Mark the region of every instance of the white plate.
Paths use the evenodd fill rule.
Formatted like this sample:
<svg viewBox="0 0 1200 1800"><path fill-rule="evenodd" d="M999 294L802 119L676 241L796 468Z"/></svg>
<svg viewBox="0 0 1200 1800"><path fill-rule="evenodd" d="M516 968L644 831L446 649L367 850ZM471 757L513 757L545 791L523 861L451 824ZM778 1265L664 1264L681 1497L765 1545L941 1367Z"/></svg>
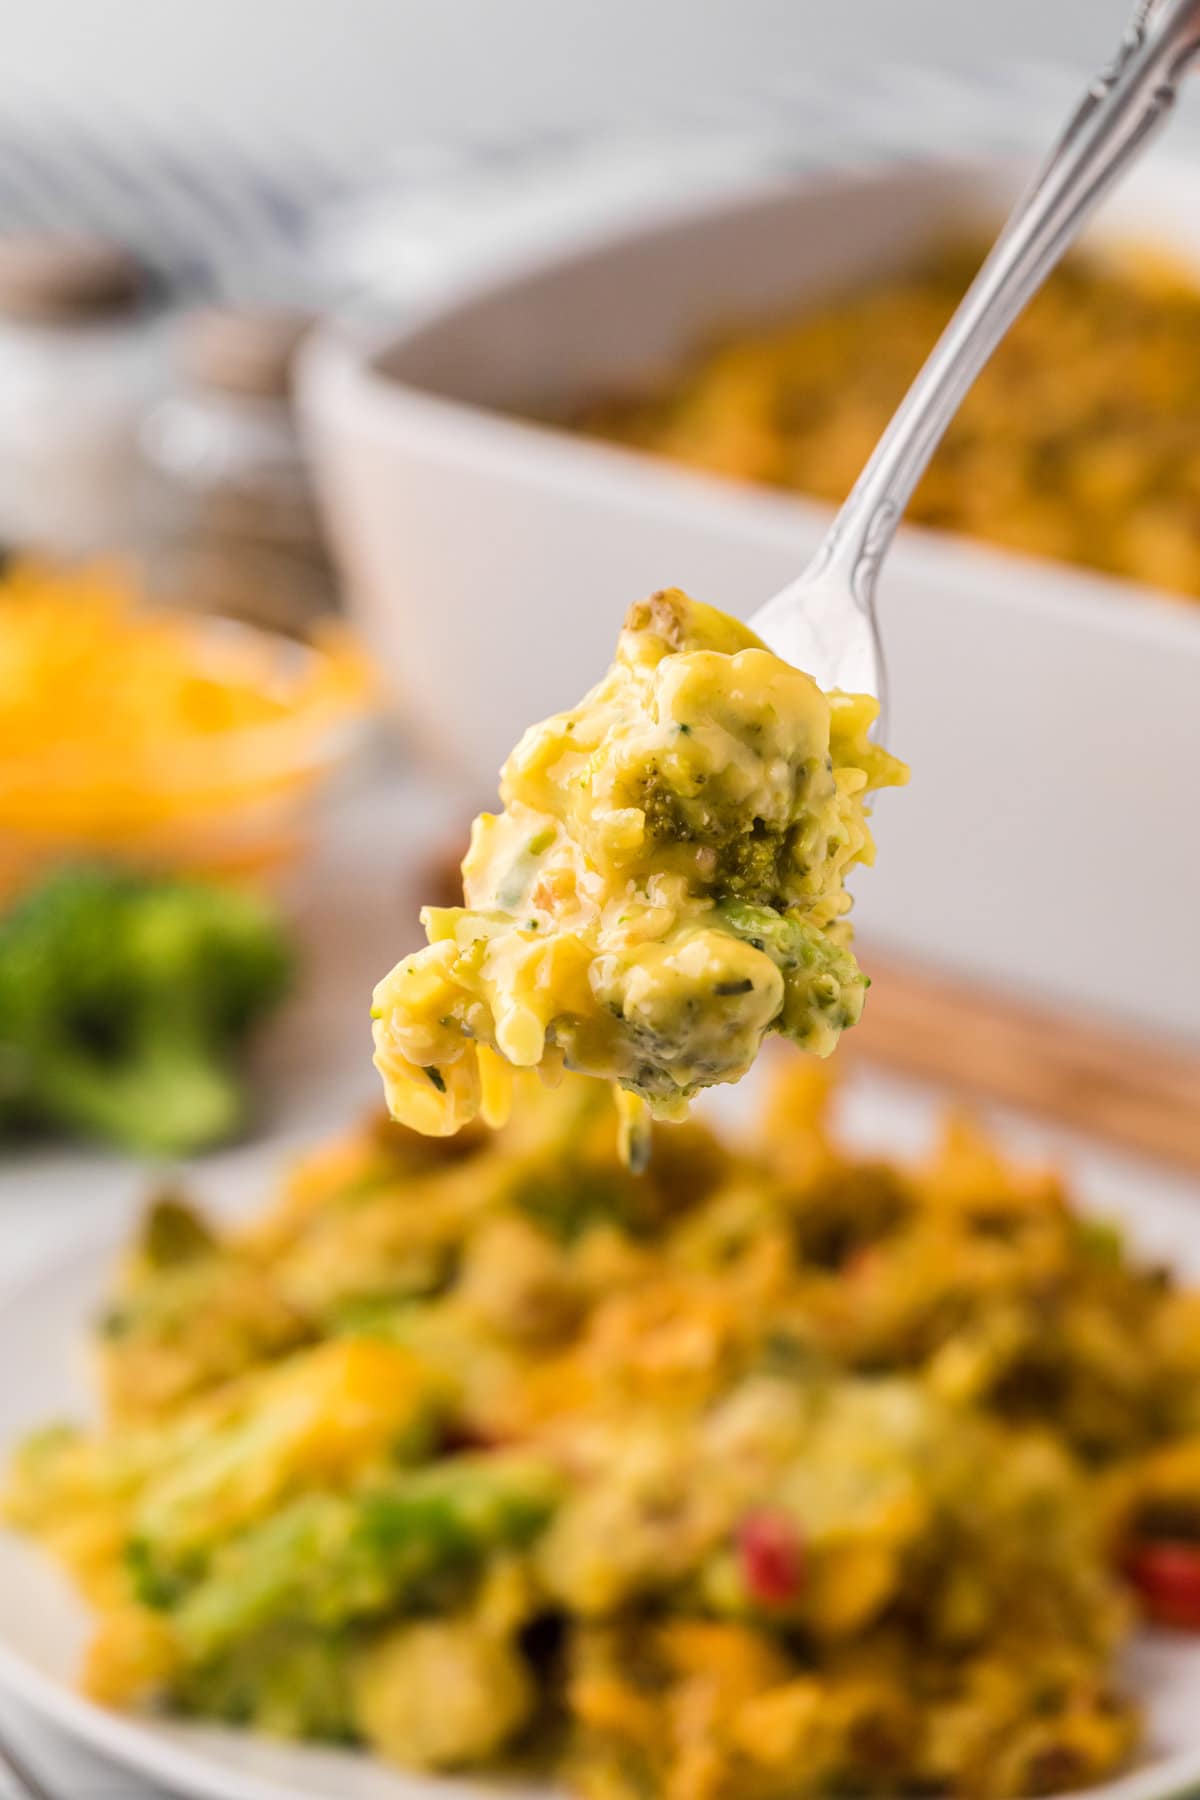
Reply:
<svg viewBox="0 0 1200 1800"><path fill-rule="evenodd" d="M548 1800L545 1789L405 1775L352 1752L293 1745L193 1724L113 1715L78 1696L73 1686L88 1628L87 1613L52 1566L23 1539L0 1530L0 1685L74 1739L175 1793L205 1800L484 1800ZM7 1446L31 1427L57 1418L78 1417L88 1409L83 1352L86 1325L101 1303L112 1246L98 1246L51 1267L0 1305L0 1446ZM1200 1786L1200 1639L1147 1637L1135 1647L1131 1676L1147 1706L1148 1746L1141 1764L1121 1779L1090 1791L1091 1800L1165 1800ZM1085 1153L1091 1192L1101 1195L1105 1212L1122 1215L1155 1257L1170 1256L1194 1276L1197 1271L1196 1194L1188 1185ZM851 1107L857 1137L911 1142L922 1110L873 1082Z"/></svg>

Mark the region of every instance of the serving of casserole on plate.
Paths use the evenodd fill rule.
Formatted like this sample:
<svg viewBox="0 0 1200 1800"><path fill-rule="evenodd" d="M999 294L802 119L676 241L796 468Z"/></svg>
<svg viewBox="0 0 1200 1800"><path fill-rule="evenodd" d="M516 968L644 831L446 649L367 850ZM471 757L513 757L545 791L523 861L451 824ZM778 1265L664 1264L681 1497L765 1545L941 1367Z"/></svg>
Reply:
<svg viewBox="0 0 1200 1800"><path fill-rule="evenodd" d="M603 1088L581 1080L524 1092L504 1133L437 1142L370 1122L303 1159L256 1220L221 1231L176 1194L161 1196L107 1284L93 1256L52 1273L5 1307L0 1343L34 1373L0 1420L6 1440L25 1437L9 1473L0 1562L0 1677L79 1736L183 1791L235 1800L466 1795L494 1768L525 1793L559 1785L590 1797L914 1793L1166 1795L1200 1774L1194 1700L1200 1688L1199 1424L1200 1300L1162 1267L1164 1248L1195 1269L1188 1203L1150 1180L1127 1187L1129 1227L1076 1210L1053 1173L1010 1163L960 1121L918 1162L884 1162L839 1148L814 1066L785 1061L755 1148L700 1124L659 1128L648 1176L622 1169ZM103 1400L101 1423L86 1427L70 1369L86 1328ZM1137 1612L1172 1628L1123 1652ZM28 1536L71 1572L86 1605L72 1600ZM376 1759L321 1744L365 1743Z"/></svg>

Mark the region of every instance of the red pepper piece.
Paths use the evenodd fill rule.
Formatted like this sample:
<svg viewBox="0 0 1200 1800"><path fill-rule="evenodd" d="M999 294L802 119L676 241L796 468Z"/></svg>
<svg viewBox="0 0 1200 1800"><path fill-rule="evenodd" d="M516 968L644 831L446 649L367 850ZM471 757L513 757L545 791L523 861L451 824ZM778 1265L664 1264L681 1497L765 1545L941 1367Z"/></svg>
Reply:
<svg viewBox="0 0 1200 1800"><path fill-rule="evenodd" d="M739 1564L745 1587L754 1601L766 1606L785 1606L798 1598L804 1586L806 1562L802 1533L794 1521L785 1513L763 1509L747 1514L741 1521L737 1536Z"/></svg>
<svg viewBox="0 0 1200 1800"><path fill-rule="evenodd" d="M1182 1630L1200 1630L1200 1544L1182 1541L1145 1540L1134 1543L1123 1559L1124 1572L1137 1593L1148 1617L1156 1623Z"/></svg>

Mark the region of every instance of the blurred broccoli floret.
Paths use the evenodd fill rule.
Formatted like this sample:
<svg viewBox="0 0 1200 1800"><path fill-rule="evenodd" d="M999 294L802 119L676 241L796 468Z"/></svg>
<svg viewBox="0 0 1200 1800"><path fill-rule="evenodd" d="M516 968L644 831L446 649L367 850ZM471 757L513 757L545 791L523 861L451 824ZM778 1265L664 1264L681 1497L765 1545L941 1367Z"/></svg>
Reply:
<svg viewBox="0 0 1200 1800"><path fill-rule="evenodd" d="M281 925L266 904L246 894L182 879L156 878L89 866L59 871L0 920L0 1130L49 1129L101 1137L140 1152L168 1157L197 1151L231 1136L244 1118L244 1097L236 1063L249 1029L281 998L288 984L292 959Z"/></svg>
<svg viewBox="0 0 1200 1800"><path fill-rule="evenodd" d="M401 1472L359 1494L309 1493L222 1546L194 1581L145 1539L132 1539L126 1549L127 1566L142 1604L173 1612L180 1638L191 1661L202 1663L250 1636L277 1629L336 1630L354 1621L396 1613L435 1610L464 1596L492 1557L529 1545L553 1514L559 1499L559 1478L543 1460L517 1451L451 1458L419 1470Z"/></svg>
<svg viewBox="0 0 1200 1800"><path fill-rule="evenodd" d="M355 1735L350 1677L354 1647L346 1635L284 1628L232 1645L227 1653L204 1664L185 1667L179 1674L173 1700L180 1710L283 1738L313 1738L331 1742L353 1742Z"/></svg>

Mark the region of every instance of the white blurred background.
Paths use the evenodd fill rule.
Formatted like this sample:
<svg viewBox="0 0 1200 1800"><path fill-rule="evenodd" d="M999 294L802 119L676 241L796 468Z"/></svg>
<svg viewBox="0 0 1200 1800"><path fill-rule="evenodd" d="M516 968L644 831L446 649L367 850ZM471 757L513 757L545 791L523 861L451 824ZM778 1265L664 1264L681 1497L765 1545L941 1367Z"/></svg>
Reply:
<svg viewBox="0 0 1200 1800"><path fill-rule="evenodd" d="M1109 53L1131 0L632 0L37 0L3 0L0 105L28 102L92 114L102 105L183 133L202 124L265 140L291 134L352 153L425 131L506 130L567 122L648 121L682 97L688 103L817 69L873 68L896 61L979 71L1005 60L1058 62L1082 71Z"/></svg>

